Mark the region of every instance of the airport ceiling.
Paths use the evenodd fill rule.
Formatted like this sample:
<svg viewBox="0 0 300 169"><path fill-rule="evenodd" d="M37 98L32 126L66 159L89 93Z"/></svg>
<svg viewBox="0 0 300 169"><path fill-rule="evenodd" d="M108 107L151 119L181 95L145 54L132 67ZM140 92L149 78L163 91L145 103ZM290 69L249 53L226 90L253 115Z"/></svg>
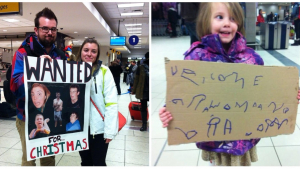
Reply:
<svg viewBox="0 0 300 169"><path fill-rule="evenodd" d="M291 2L258 2L259 5L271 5L286 6L290 6Z"/></svg>
<svg viewBox="0 0 300 169"><path fill-rule="evenodd" d="M34 28L34 22L35 14L42 10L45 6L54 11L58 20L58 32L65 34L72 38L74 46L80 46L86 37L94 37L99 42L101 46L110 46L110 36L118 36L118 25L120 21L119 32L119 36L126 36L126 45L129 50L148 49L149 51L149 3L145 2L143 6L137 7L128 7L118 8L118 4L129 4L122 2L82 2L48 2L44 3L40 2L23 2L22 5L23 11L23 15L0 15L0 47L5 48L10 48L12 43L13 47L19 47L25 36L25 32L33 32ZM128 43L129 33L136 30L130 30L130 28L139 29L136 31L141 31L141 35L138 35L141 40L140 48L135 48ZM137 16L121 16L121 12L143 12L143 15ZM3 20L7 18L20 20L18 22L9 23ZM142 26L125 27L125 24L135 24L140 22ZM118 50L125 53L129 53L127 49L118 48Z"/></svg>

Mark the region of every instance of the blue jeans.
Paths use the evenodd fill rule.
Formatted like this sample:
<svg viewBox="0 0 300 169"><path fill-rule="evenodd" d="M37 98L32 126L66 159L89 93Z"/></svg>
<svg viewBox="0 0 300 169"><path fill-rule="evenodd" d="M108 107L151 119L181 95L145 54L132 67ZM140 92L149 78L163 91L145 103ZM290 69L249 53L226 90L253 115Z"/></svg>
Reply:
<svg viewBox="0 0 300 169"><path fill-rule="evenodd" d="M182 24L181 29L183 33L183 35L189 35L189 33L187 28L184 24L183 26Z"/></svg>
<svg viewBox="0 0 300 169"><path fill-rule="evenodd" d="M190 44L192 44L194 42L199 41L198 36L196 32L196 26L195 22L187 22L186 20L185 24L187 29L188 29L190 37Z"/></svg>

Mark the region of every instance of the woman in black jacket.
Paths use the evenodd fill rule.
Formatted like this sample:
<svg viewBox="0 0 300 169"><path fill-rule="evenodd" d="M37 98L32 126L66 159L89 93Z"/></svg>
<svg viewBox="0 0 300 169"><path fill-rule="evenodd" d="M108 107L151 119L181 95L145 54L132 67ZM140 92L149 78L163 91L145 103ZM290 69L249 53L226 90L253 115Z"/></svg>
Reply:
<svg viewBox="0 0 300 169"><path fill-rule="evenodd" d="M123 70L120 65L119 65L117 61L113 61L115 62L112 62L111 66L109 66L109 68L113 75L116 86L117 87L118 95L121 95L120 82L120 75L123 71Z"/></svg>
<svg viewBox="0 0 300 169"><path fill-rule="evenodd" d="M147 131L147 118L148 114L147 107L147 103L149 100L149 53L148 51L145 55L146 60L144 61L142 65L141 65L137 68L136 75L134 81L133 89L132 94L135 94L137 99L140 99L141 103L141 110L142 122L142 126L140 129L140 131Z"/></svg>

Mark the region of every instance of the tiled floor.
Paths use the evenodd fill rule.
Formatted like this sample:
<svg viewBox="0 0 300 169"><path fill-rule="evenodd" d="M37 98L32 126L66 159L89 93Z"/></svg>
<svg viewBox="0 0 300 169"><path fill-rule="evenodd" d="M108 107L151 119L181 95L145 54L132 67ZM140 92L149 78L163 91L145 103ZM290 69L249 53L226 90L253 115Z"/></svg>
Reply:
<svg viewBox="0 0 300 169"><path fill-rule="evenodd" d="M130 99L128 94L123 94L125 95L118 96L119 111L127 118L127 123L124 127L110 144L107 153L106 162L108 166L149 166L149 132L142 132L138 130L141 126L141 121L132 121L129 113L128 106ZM20 140L18 132L16 129L15 120L13 119L5 119L1 118L0 121L0 166L19 166L21 163L21 157L22 153ZM78 152L74 152L72 153L68 153L61 155L56 156L56 166L80 166L81 160ZM121 83L121 89L122 93L126 93L128 88L125 83ZM1 89L1 101L4 101L3 89ZM132 96L132 99L136 101L135 96ZM40 166L39 160L35 163ZM1 76L3 81L5 76Z"/></svg>
<svg viewBox="0 0 300 169"><path fill-rule="evenodd" d="M165 104L166 88L166 82L165 71L164 57L167 57L171 60L183 60L183 53L190 47L189 42L189 36L183 36L178 38L158 37L152 37L151 50L151 113L151 131L156 131L151 133L151 166L209 166L208 162L203 161L201 157L201 150L196 147L194 143L174 146L168 146L167 141L167 129L163 128L160 120L158 114L159 109ZM298 109L297 125L294 133L290 135L279 135L281 136L262 138L261 140L257 145L258 156L259 160L251 165L256 166L300 166L300 112ZM282 60L286 60L288 59L294 62L299 66L300 64L300 46L289 46L288 50L277 50L277 52L285 56ZM267 51L262 49L259 49L255 51L263 58L265 65L284 66L289 66L279 61ZM260 39L258 35L256 39ZM294 42L290 40L290 44Z"/></svg>

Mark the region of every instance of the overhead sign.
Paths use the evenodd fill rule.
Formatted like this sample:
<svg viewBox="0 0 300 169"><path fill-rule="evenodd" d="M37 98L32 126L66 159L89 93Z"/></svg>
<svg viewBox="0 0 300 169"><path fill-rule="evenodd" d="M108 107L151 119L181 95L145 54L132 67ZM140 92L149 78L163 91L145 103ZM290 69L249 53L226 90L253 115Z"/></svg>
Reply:
<svg viewBox="0 0 300 169"><path fill-rule="evenodd" d="M20 3L18 2L0 2L0 15L15 14L21 14L20 11L21 13Z"/></svg>
<svg viewBox="0 0 300 169"><path fill-rule="evenodd" d="M242 64L222 63L199 61L172 61L166 60L166 66L167 86L166 109L172 113L173 119L169 124L168 129L168 141L169 145L206 141L217 141L236 140L258 138L280 135L281 134L291 134L294 132L298 105L297 95L298 91L299 81L298 69L295 67L280 67L262 66Z"/></svg>
<svg viewBox="0 0 300 169"><path fill-rule="evenodd" d="M126 41L126 37L124 36L111 36L110 39L110 46L125 46Z"/></svg>
<svg viewBox="0 0 300 169"><path fill-rule="evenodd" d="M51 63L48 59L44 59L37 57L24 57L24 75L25 97L25 114L26 118L25 125L25 133L27 156L28 161L44 157L89 149L88 142L89 106L90 104L90 83L92 67L90 63L58 60L53 59Z"/></svg>
<svg viewBox="0 0 300 169"><path fill-rule="evenodd" d="M138 36L134 35L133 35L129 37L129 44L133 46L138 44L139 40Z"/></svg>

